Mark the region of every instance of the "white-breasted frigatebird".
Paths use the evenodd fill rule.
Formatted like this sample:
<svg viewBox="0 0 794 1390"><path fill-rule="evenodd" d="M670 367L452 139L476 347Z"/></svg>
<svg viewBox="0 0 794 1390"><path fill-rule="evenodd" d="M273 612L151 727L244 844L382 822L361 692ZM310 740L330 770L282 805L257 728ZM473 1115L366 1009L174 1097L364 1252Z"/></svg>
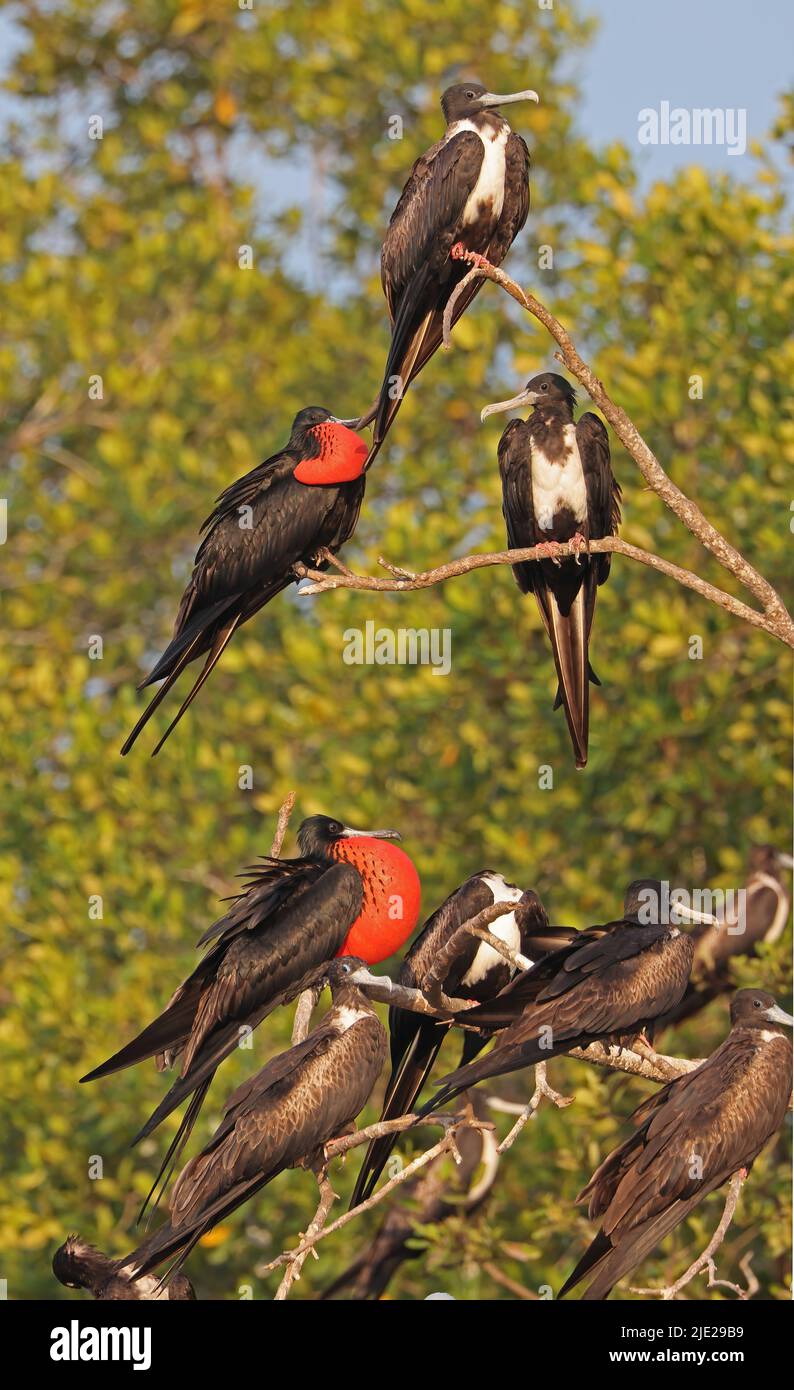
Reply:
<svg viewBox="0 0 794 1390"><path fill-rule="evenodd" d="M577 935L572 929L551 927L544 906L533 890L523 891L493 871L483 870L467 879L431 915L405 957L399 973L399 984L415 989L422 989L440 954L458 929L488 907L504 901L505 913L490 924L489 931L533 962ZM386 1121L410 1113L430 1073L450 1025L391 1005L389 1012L389 1026L392 1069L385 1096L381 1119ZM442 985L448 997L487 1001L496 997L514 974L510 963L490 945L468 934ZM370 1142L350 1203L355 1206L370 1196L399 1136L388 1136ZM460 1067L470 1062L486 1044L489 1036L474 1032L465 1033Z"/></svg>
<svg viewBox="0 0 794 1390"><path fill-rule="evenodd" d="M500 96L476 82L459 83L445 90L441 102L446 124L445 135L416 161L391 218L382 248L381 278L393 334L377 405L358 424L374 423L368 465L377 454L410 383L442 343L444 311L452 293L478 257L500 266L526 220L529 207L529 152L523 139L514 133L497 108L507 104L539 98L531 89ZM483 285L481 277L468 286L456 303L452 322L459 318Z"/></svg>
<svg viewBox="0 0 794 1390"><path fill-rule="evenodd" d="M299 576L294 573L295 564L327 566L323 551L337 552L354 532L365 490L366 444L348 425L320 407L307 407L296 415L287 445L223 491L201 530L206 533L197 552L192 576L181 599L172 640L139 689L163 682L120 750L126 756L145 725L186 666L204 655L206 662L178 712L152 752L158 752L207 679L237 629Z"/></svg>
<svg viewBox="0 0 794 1390"><path fill-rule="evenodd" d="M654 1021L682 998L691 970L694 947L692 938L672 923L671 917L703 922L705 914L678 903L667 913L663 885L656 879L639 879L627 887L622 918L580 931L572 942L542 958L532 969L517 975L495 999L465 1012L465 1026L477 1026L497 1035L492 1052L441 1079L439 1092L421 1113L445 1105L454 1096L479 1081L518 1070L595 1042L626 1045L640 1038L652 1041Z"/></svg>
<svg viewBox="0 0 794 1390"><path fill-rule="evenodd" d="M218 1066L264 1018L312 984L336 956L354 953L372 965L384 959L404 944L417 924L420 899L420 879L409 856L388 841L399 837L396 831L360 831L318 814L303 821L297 834L301 858L267 859L247 870L248 885L233 901L227 912L206 931L198 943L209 947L201 962L173 995L164 1012L128 1044L80 1080L89 1082L154 1056L161 1071L181 1058L180 1074L132 1143L149 1135L185 1098L192 1097L151 1191L172 1168L192 1128Z"/></svg>
<svg viewBox="0 0 794 1390"><path fill-rule="evenodd" d="M123 1262L132 1277L139 1279L167 1259L176 1256L172 1269L180 1267L194 1245L210 1230L284 1170L321 1154L323 1145L347 1130L365 1105L388 1055L386 1032L369 1000L347 977L363 962L349 957L335 961L327 970L333 1001L331 1008L304 1041L275 1057L233 1093L224 1106L224 1117L205 1149L188 1161L174 1185L169 1202L170 1219Z"/></svg>
<svg viewBox="0 0 794 1390"><path fill-rule="evenodd" d="M512 572L522 593L534 593L552 648L558 681L555 709L563 705L578 769L586 765L588 750L590 681L600 684L589 662L589 646L598 586L609 576L610 554L584 555L588 541L618 534L621 490L612 473L608 432L598 416L588 411L574 424L575 391L561 375L550 372L534 376L516 397L484 407L481 419L497 412L533 406L530 418L511 420L500 438L498 453L509 547L549 546L548 558L515 565ZM555 558L554 542L573 542L579 551L575 557Z"/></svg>
<svg viewBox="0 0 794 1390"><path fill-rule="evenodd" d="M725 1040L704 1063L658 1090L633 1113L632 1122L637 1131L605 1159L576 1201L589 1200L589 1218L601 1221L600 1231L560 1291L561 1298L583 1279L591 1278L584 1300L604 1300L618 1281L637 1266L708 1195L741 1170L747 1171L783 1122L791 1093L792 1045L781 1029L794 1026L794 1022L765 990L743 989L735 993L730 1007L731 1029Z"/></svg>
<svg viewBox="0 0 794 1390"><path fill-rule="evenodd" d="M78 1234L71 1234L56 1252L52 1261L53 1272L60 1283L68 1288L87 1290L98 1301L181 1301L196 1300L192 1283L182 1274L178 1272L168 1284L163 1284L155 1275L144 1275L139 1279L133 1278L128 1269L126 1259L112 1259L85 1241Z"/></svg>
<svg viewBox="0 0 794 1390"><path fill-rule="evenodd" d="M695 947L692 975L684 997L676 1008L658 1022L660 1027L681 1022L693 1016L714 999L732 989L731 961L735 958L755 955L757 946L763 943L774 943L780 938L790 917L791 897L788 880L793 858L770 845L762 844L751 847L743 904L739 908L736 904L718 921L693 932Z"/></svg>

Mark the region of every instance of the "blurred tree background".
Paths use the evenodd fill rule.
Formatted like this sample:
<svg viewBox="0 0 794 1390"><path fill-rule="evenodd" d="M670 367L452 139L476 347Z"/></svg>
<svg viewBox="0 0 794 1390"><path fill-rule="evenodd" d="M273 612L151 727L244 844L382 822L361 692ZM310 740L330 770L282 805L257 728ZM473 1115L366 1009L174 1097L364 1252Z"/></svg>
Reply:
<svg viewBox="0 0 794 1390"><path fill-rule="evenodd" d="M475 73L496 90L537 87L542 105L516 111L533 153L532 211L508 267L561 317L674 478L779 589L791 540L788 473L794 454L791 238L778 145L791 135L790 105L744 181L690 167L641 193L628 149L591 147L576 126L571 61L586 51L591 25L566 6L544 13L517 1L277 0L241 9L230 0L34 0L13 14L24 38L8 79L15 105L0 177L2 464L9 516L4 571L3 794L2 1099L5 1164L0 1242L10 1298L67 1296L50 1276L51 1251L74 1228L115 1256L134 1245L133 1219L164 1139L128 1151L128 1139L164 1090L152 1066L82 1089L76 1078L149 1021L194 961L194 944L241 866L269 848L277 808L290 787L299 792L294 821L319 809L361 824L396 824L422 875L425 915L468 874L486 865L540 891L554 920L584 925L614 916L628 878L647 873L692 885L740 885L751 841L790 842L790 723L787 650L649 570L616 556L596 621L590 766L576 774L539 620L502 567L407 597L340 592L302 601L287 593L237 637L206 690L154 763L155 720L125 762L117 749L143 706L134 686L166 641L202 522L219 490L285 441L295 411L309 403L349 416L367 407L379 383L388 337L377 266L381 232L412 161L443 129L437 99L448 78ZM495 448L503 421L479 425L479 408L553 365L551 341L490 285L414 388L374 469L348 564L374 571L379 553L415 569L504 541ZM647 1086L559 1060L550 1079L577 1099L565 1112L546 1107L504 1161L486 1221L422 1231L428 1257L403 1269L391 1296L511 1297L485 1270L489 1263L529 1290L559 1283L585 1245L589 1224L570 1202ZM310 1174L286 1174L196 1251L188 1268L202 1297L273 1296L253 1267L305 1229L316 1195ZM789 1251L787 1139L780 1138L757 1164L718 1262L727 1278L750 1248L763 1297L784 1297ZM427 667L349 667L342 662L343 633L367 623L452 629L452 674L440 679ZM731 582L644 486L618 446L612 460L624 490L625 537L725 585ZM641 1283L664 1282L705 1245L722 1201L714 1196L642 1268ZM254 1052L226 1063L200 1127L203 1140L233 1084L290 1039L290 1010L260 1028ZM310 1298L342 1269L378 1213L329 1240L292 1295ZM666 1050L704 1056L725 1034L722 1002L664 1040ZM737 974L788 995L790 935ZM496 1089L526 1099L531 1077L518 1075ZM359 1157L333 1178L349 1194ZM538 269L541 245L554 247L554 269ZM103 1180L88 1178L91 1155L103 1158ZM553 790L539 788L542 764L553 767ZM403 118L403 139L388 138L393 115ZM252 247L253 268L240 269L239 247ZM691 636L702 637L702 660L689 659ZM243 766L253 768L253 789L238 787Z"/></svg>

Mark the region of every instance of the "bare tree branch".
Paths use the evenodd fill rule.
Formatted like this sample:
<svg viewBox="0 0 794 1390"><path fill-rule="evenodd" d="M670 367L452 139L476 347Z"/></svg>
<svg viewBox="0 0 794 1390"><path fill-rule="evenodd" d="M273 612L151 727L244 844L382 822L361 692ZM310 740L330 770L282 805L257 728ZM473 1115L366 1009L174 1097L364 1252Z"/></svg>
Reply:
<svg viewBox="0 0 794 1390"><path fill-rule="evenodd" d="M456 1131L462 1128L489 1130L490 1124L466 1117L431 1114L420 1119L415 1115L402 1116L397 1120L372 1125L350 1135L342 1136L327 1143L324 1150L327 1164L334 1157L375 1138L410 1128L419 1123L444 1125L445 1134L436 1144L406 1165L395 1177L378 1189L366 1200L337 1218L331 1225L320 1227L310 1235L308 1231L299 1245L256 1269L257 1276L261 1277L285 1265L291 1265L314 1248L319 1241L334 1233L385 1199L393 1190L407 1181L443 1153L451 1153L457 1162L461 1161L456 1144Z"/></svg>
<svg viewBox="0 0 794 1390"><path fill-rule="evenodd" d="M695 504L673 483L625 411L613 402L599 379L579 354L568 332L540 301L524 290L501 269L488 265L477 265L464 278L451 296L445 311L444 330L444 346L450 346L450 327L456 300L472 280L482 276L499 285L543 325L559 345L560 351L554 355L581 384L612 426L627 451L639 468L650 488L656 492L684 525L759 602L763 611L755 615L762 620L753 623L794 648L794 622L774 588L714 527ZM718 600L711 595L714 601L733 612L737 611L725 602L729 594Z"/></svg>
<svg viewBox="0 0 794 1390"><path fill-rule="evenodd" d="M572 1104L575 1098L561 1095L550 1087L546 1078L546 1063L538 1063L535 1067L535 1088L529 1102L522 1110L516 1122L505 1138L498 1146L497 1152L501 1155L511 1147L528 1121L535 1116L544 1097L551 1101L558 1108L564 1108Z"/></svg>
<svg viewBox="0 0 794 1390"><path fill-rule="evenodd" d="M743 1270L749 1282L746 1290L733 1283L716 1279L716 1267L713 1256L723 1241L735 1212L744 1183L747 1177L747 1170L741 1169L731 1178L723 1212L719 1223L705 1250L673 1284L657 1288L642 1288L630 1286L632 1292L645 1296L658 1296L665 1302L674 1299L689 1282L706 1267L708 1271L708 1287L722 1287L730 1289L742 1300L747 1300L759 1286L749 1265L749 1256L745 1257Z"/></svg>
<svg viewBox="0 0 794 1390"><path fill-rule="evenodd" d="M503 902L494 902L469 921L461 925L451 936L445 946L438 951L433 964L422 985L422 994L435 1009L441 1007L443 985L448 977L452 965L466 945L466 937L472 935L487 943L513 966L515 970L523 971L531 968L532 962L522 954L514 951L487 929L491 923L511 910L510 905Z"/></svg>
<svg viewBox="0 0 794 1390"><path fill-rule="evenodd" d="M299 1280L304 1263L310 1252L318 1259L313 1243L319 1236L325 1226L336 1195L328 1178L326 1165L320 1165L314 1170L320 1193L319 1203L314 1216L306 1231L302 1236L302 1241L306 1246L305 1250L298 1254L289 1264L274 1297L274 1301L285 1301L288 1296L294 1282Z"/></svg>
<svg viewBox="0 0 794 1390"><path fill-rule="evenodd" d="M292 790L287 796L279 810L276 829L270 852L270 858L279 858L280 856L287 827L296 799L296 793Z"/></svg>

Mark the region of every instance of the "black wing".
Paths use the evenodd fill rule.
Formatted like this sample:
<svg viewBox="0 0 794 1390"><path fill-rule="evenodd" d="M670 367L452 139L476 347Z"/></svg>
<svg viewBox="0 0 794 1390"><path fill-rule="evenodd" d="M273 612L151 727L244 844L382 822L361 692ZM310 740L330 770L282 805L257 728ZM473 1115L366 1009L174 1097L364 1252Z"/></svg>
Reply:
<svg viewBox="0 0 794 1390"><path fill-rule="evenodd" d="M576 427L576 438L585 479L588 509L588 533L590 539L600 539L612 535L617 535L621 519L621 489L612 472L608 431L602 422L593 412L585 412L578 421ZM589 558L599 585L605 581L609 573L611 556L604 554Z"/></svg>

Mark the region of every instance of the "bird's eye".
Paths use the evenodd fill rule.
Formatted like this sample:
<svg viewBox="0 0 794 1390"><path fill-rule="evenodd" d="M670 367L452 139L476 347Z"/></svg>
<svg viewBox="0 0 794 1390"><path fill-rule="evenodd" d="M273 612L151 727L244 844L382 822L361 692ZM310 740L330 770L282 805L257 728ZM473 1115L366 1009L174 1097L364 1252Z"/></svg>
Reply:
<svg viewBox="0 0 794 1390"><path fill-rule="evenodd" d="M548 383L542 383L541 386L541 390L543 391L547 391L548 389Z"/></svg>
<svg viewBox="0 0 794 1390"><path fill-rule="evenodd" d="M476 95L474 91L472 90L468 90L465 95L469 99L473 99Z"/></svg>
<svg viewBox="0 0 794 1390"><path fill-rule="evenodd" d="M351 973L351 966L348 964L344 964L341 968L343 973L347 974Z"/></svg>
<svg viewBox="0 0 794 1390"><path fill-rule="evenodd" d="M753 1008L760 1009L762 1006L762 1001L759 999L754 999L753 1004Z"/></svg>

